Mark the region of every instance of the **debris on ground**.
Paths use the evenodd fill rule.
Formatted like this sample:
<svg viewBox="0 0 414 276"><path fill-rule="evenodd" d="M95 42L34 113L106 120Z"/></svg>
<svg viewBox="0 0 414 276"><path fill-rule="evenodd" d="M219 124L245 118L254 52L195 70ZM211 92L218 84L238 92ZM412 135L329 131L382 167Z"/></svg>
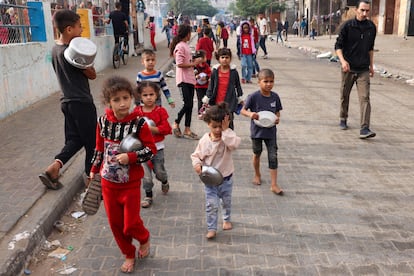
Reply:
<svg viewBox="0 0 414 276"><path fill-rule="evenodd" d="M322 59L326 58L328 59L332 57L332 52L330 51L326 52L320 54L316 56L318 59Z"/></svg>

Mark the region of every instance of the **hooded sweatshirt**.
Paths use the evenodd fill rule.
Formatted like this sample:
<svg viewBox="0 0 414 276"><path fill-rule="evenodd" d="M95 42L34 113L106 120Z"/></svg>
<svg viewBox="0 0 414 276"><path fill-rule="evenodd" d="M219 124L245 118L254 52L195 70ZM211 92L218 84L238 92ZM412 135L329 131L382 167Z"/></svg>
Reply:
<svg viewBox="0 0 414 276"><path fill-rule="evenodd" d="M240 24L241 29L240 40L240 53L243 55L251 55L256 53L256 50L254 40L254 35L251 27L249 22L247 21L242 21ZM244 32L243 27L246 23L249 27L249 32L247 33Z"/></svg>

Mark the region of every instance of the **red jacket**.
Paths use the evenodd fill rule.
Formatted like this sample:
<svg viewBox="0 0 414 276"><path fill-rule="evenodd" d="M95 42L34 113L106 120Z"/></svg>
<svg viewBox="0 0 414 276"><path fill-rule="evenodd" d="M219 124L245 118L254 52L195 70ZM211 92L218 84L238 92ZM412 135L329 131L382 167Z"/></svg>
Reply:
<svg viewBox="0 0 414 276"><path fill-rule="evenodd" d="M142 106L138 106L137 108L137 112L138 116L142 117L146 117L149 119L153 120L157 128L159 133L155 134L153 132L153 135L155 143L160 142L164 140L166 135L172 134L172 129L170 124L168 121L169 116L167 111L164 107L158 106L157 106L150 112L144 112Z"/></svg>
<svg viewBox="0 0 414 276"><path fill-rule="evenodd" d="M208 37L203 37L199 39L196 46L196 50L200 50L201 49L206 51L206 56L207 60L211 60L212 58L212 54L214 51L214 45L212 39Z"/></svg>
<svg viewBox="0 0 414 276"><path fill-rule="evenodd" d="M204 63L198 64L195 68L195 70L197 70L196 74L196 78L197 80L197 75L201 73L205 73L207 76L207 82L204 84L199 84L199 82L196 83L195 88L208 88L210 76L211 76L211 69L209 65L205 62Z"/></svg>
<svg viewBox="0 0 414 276"><path fill-rule="evenodd" d="M114 189L123 189L132 187L144 176L144 172L141 163L145 162L152 158L157 152L156 146L152 135L148 125L144 123L138 132L138 138L142 143L144 148L139 150L127 153L129 160L128 165L122 165L116 160L116 156L120 153L119 146L121 141L128 133L132 133L137 131L140 118L138 116L137 107L131 113L122 120L118 120L114 115L112 110L106 108L105 115L99 117L96 132L96 145L91 172L100 174L103 179L102 184Z"/></svg>

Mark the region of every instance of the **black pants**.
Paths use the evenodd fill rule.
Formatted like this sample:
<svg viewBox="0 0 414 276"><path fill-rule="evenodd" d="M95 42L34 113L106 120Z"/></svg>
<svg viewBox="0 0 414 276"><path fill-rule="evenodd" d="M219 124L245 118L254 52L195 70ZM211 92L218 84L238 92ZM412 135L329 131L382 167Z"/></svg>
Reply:
<svg viewBox="0 0 414 276"><path fill-rule="evenodd" d="M203 104L202 101L203 98L206 94L207 88L196 88L196 92L198 103L198 107L197 111L199 112Z"/></svg>
<svg viewBox="0 0 414 276"><path fill-rule="evenodd" d="M120 38L121 36L124 37L124 44L127 49L128 49L128 45L129 41L127 40L129 40L128 36L129 36L127 32L126 34L122 35L114 35L115 44L119 44Z"/></svg>
<svg viewBox="0 0 414 276"><path fill-rule="evenodd" d="M177 115L177 119L175 119L176 124L180 124L182 117L185 116L185 127L190 127L191 123L191 119L193 106L194 90L194 85L187 83L182 83L178 85L178 87L180 92L183 100L183 106Z"/></svg>
<svg viewBox="0 0 414 276"><path fill-rule="evenodd" d="M96 141L96 127L97 121L96 108L93 103L71 102L66 102L61 104L61 109L65 118L65 124L64 128L65 132L65 144L60 153L55 156L55 159L61 160L64 164L67 162L83 147L85 148L85 172L88 176L92 165L91 162L94 152Z"/></svg>

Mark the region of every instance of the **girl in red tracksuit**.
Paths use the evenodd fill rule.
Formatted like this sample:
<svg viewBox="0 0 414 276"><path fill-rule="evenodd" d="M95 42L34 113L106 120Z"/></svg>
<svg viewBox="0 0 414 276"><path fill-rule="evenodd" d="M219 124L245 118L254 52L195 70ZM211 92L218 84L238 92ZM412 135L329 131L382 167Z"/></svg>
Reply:
<svg viewBox="0 0 414 276"><path fill-rule="evenodd" d="M154 22L154 16L150 16L149 19L148 25L147 27L150 31L150 38L151 44L153 48L154 51L157 51L155 40L156 30L156 26Z"/></svg>
<svg viewBox="0 0 414 276"><path fill-rule="evenodd" d="M134 268L136 249L132 242L134 238L139 241L140 245L138 253L138 258L143 258L149 255L150 244L149 240L150 234L140 217L140 205L136 203L141 199L140 191L141 179L144 173L141 163L146 162L152 158L157 152L153 137L149 128L144 119L139 117L136 108L130 113L130 107L133 102L131 83L127 79L120 77L113 77L106 80L103 89L103 95L107 108L104 115L99 117L96 132L96 145L90 177L93 178L96 173L101 175L102 193L109 224L121 252L127 257L121 267L121 271L127 273L133 272ZM125 153L120 153L120 143L125 136L135 132L144 146L140 149Z"/></svg>

